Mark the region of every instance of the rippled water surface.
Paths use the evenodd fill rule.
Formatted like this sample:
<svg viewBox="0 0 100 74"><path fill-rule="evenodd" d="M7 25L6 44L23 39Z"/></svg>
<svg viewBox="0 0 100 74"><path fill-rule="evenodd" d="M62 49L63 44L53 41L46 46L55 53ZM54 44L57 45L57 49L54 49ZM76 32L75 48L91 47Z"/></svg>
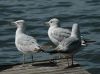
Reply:
<svg viewBox="0 0 100 74"><path fill-rule="evenodd" d="M47 35L47 33L48 27L44 26L44 22L49 20L49 19L54 17L58 18L61 22L61 26L64 27L71 27L74 22L79 23L79 24L81 28L81 32L85 39L96 41L96 42L88 44L89 45L85 47L78 52L75 59L79 61L79 62L82 66L93 74L100 74L100 0L0 0L0 65L7 64L12 64L17 63L22 61L22 55L16 48L14 44L14 39L16 28L15 26L10 24L11 21L16 21L14 20L22 19L26 21L27 27L27 33L37 38L40 44L43 45L47 43L48 43L49 39ZM38 55L34 55L34 59L35 59L41 56L39 55L44 55L45 57L45 54L42 54Z"/></svg>

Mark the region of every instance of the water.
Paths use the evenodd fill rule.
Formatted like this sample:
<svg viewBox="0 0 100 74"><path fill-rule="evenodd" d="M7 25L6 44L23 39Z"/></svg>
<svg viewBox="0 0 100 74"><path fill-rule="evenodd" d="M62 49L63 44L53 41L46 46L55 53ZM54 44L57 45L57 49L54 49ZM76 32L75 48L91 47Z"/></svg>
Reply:
<svg viewBox="0 0 100 74"><path fill-rule="evenodd" d="M36 37L41 45L48 43L49 39L47 35L47 30L48 28L44 26L44 22L49 20L49 19L54 17L58 18L61 22L61 26L64 27L71 27L74 22L79 23L81 30L82 35L87 39L96 41L96 42L88 44L89 45L85 47L78 52L75 59L78 60L81 65L86 69L93 74L100 74L100 38L99 40L100 34L100 0L0 0L0 65L7 64L11 64L18 63L22 61L22 55L16 48L14 44L14 39L16 27L15 26L10 24L11 21L16 21L14 20L22 19L26 21L27 27L27 33ZM40 57L40 55L34 55L34 58ZM44 55L45 57L45 54L41 54Z"/></svg>

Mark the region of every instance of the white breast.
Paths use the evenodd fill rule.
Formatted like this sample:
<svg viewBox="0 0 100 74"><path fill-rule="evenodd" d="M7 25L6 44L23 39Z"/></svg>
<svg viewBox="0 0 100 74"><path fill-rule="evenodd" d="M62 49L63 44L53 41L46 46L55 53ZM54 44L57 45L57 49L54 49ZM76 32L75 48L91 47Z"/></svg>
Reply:
<svg viewBox="0 0 100 74"><path fill-rule="evenodd" d="M56 28L49 28L48 33L48 35L51 41L56 45L60 44L59 43L59 42L54 36L54 29Z"/></svg>

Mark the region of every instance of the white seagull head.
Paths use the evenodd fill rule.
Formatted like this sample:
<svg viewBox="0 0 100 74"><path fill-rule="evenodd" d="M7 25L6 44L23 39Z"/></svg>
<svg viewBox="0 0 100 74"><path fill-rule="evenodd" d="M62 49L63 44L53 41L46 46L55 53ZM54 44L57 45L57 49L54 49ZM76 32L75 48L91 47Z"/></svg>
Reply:
<svg viewBox="0 0 100 74"><path fill-rule="evenodd" d="M11 23L14 23L17 27L18 28L22 28L25 21L23 20L18 20L14 22Z"/></svg>
<svg viewBox="0 0 100 74"><path fill-rule="evenodd" d="M52 19L47 22L46 21L46 25L53 26L58 26L59 22L60 21L56 18L54 18Z"/></svg>

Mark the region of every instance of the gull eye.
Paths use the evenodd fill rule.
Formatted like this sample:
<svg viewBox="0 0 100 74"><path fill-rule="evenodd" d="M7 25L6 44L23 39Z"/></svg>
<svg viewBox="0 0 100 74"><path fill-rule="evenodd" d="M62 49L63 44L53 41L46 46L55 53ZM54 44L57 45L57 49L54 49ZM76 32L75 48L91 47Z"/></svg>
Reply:
<svg viewBox="0 0 100 74"><path fill-rule="evenodd" d="M51 22L52 24L52 21Z"/></svg>

